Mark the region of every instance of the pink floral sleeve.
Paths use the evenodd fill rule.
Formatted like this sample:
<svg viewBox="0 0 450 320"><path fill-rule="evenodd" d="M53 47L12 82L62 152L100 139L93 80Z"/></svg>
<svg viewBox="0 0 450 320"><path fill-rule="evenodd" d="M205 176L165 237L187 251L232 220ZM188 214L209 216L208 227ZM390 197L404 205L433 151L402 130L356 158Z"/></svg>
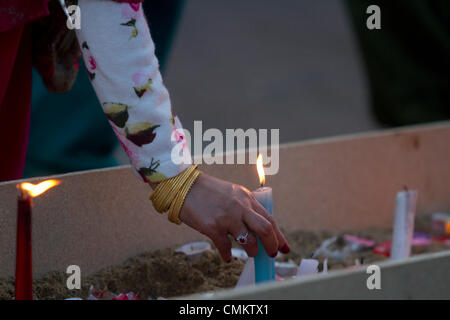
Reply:
<svg viewBox="0 0 450 320"><path fill-rule="evenodd" d="M148 26L140 3L120 3L98 0L78 0L81 12L81 29L76 31L89 77L106 115L116 135L129 158L134 169L145 182L157 182L176 175L188 167L191 162L190 154L187 148L182 127L179 121L172 111L169 95L163 83Z"/></svg>

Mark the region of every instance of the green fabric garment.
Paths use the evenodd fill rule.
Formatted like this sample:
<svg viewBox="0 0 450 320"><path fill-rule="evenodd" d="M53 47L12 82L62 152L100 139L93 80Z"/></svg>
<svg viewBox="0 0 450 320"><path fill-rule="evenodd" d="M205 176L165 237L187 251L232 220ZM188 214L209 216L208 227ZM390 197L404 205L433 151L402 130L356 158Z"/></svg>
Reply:
<svg viewBox="0 0 450 320"><path fill-rule="evenodd" d="M387 1L347 0L349 11L362 51L367 70L371 93L371 102L375 116L384 124L390 126L395 126L449 119L450 115L450 106L448 102L450 98L450 2L446 0L403 0ZM366 12L367 7L374 4L379 5L381 13L381 30L369 30L366 26L366 21L369 16Z"/></svg>
<svg viewBox="0 0 450 320"><path fill-rule="evenodd" d="M53 94L47 91L38 73L33 69L32 111L29 143L24 176L27 177L113 166L117 164L112 155L114 149L116 145L116 138L100 106L95 93L91 85L83 65L80 60L80 72L74 85L70 91L64 94Z"/></svg>
<svg viewBox="0 0 450 320"><path fill-rule="evenodd" d="M82 60L80 60L80 71L73 87L69 92L62 94L54 94L47 91L38 73L33 69L31 120L30 135L24 174L24 178L115 166L118 164L112 154L117 145L118 141L103 112L89 79ZM148 20L161 70L164 68L184 1L180 0L153 0L144 2L143 8Z"/></svg>

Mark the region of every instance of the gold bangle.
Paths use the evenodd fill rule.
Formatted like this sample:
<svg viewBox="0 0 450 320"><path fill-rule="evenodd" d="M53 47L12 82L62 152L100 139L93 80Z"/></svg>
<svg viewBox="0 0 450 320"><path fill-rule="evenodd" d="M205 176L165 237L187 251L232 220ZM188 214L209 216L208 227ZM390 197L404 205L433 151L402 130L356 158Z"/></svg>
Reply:
<svg viewBox="0 0 450 320"><path fill-rule="evenodd" d="M179 193L170 208L169 214L168 217L169 221L170 221L177 224L181 224L181 220L179 218L179 214L184 203L184 201L193 183L199 174L200 173L196 173L183 187L183 188Z"/></svg>
<svg viewBox="0 0 450 320"><path fill-rule="evenodd" d="M158 185L150 196L150 200L155 201L161 201L162 198L168 195L173 191L177 189L176 188L179 184L179 182L185 180L187 175L188 176L189 176L192 170L196 168L196 166L190 166L190 167L186 169L182 172L176 176L162 181Z"/></svg>
<svg viewBox="0 0 450 320"><path fill-rule="evenodd" d="M181 187L183 181L179 179L175 179L177 180L168 181L164 188L162 188L156 192L155 191L155 196L151 199L155 208L158 212L162 213L168 210L171 202L172 202L176 195L175 191Z"/></svg>
<svg viewBox="0 0 450 320"><path fill-rule="evenodd" d="M179 214L184 204L184 202L190 190L200 174L201 174L201 171L197 170L192 173L192 174L188 179L185 184L184 183L182 187L178 193L175 199L172 203L170 207L168 218L169 220L170 221L176 224L181 224L182 221L179 218Z"/></svg>
<svg viewBox="0 0 450 320"><path fill-rule="evenodd" d="M153 202L156 210L162 213L168 210L170 206L171 201L172 202L176 195L176 190L180 188L183 182L183 180L179 179L175 179L177 180L168 181L166 185L168 186L165 188L161 188L154 199L153 198Z"/></svg>
<svg viewBox="0 0 450 320"><path fill-rule="evenodd" d="M169 188L161 189L159 192L160 197L158 197L155 201L157 205L160 205L163 212L167 211L172 203L176 196L178 191L182 186L188 178L197 167L197 165L190 167L177 176L176 175L175 179L169 182L168 183Z"/></svg>
<svg viewBox="0 0 450 320"><path fill-rule="evenodd" d="M164 206L164 203L167 198L174 198L174 191L181 186L181 184L186 178L185 176L189 175L194 168L191 166L176 176L169 179L164 180L155 188L154 192L150 195L150 200L158 207ZM164 212L167 210L160 209ZM170 201L166 206L170 205Z"/></svg>
<svg viewBox="0 0 450 320"><path fill-rule="evenodd" d="M192 173L197 169L198 165L192 165L176 176L165 180L161 181L155 189L153 193L149 197L153 204L156 210L160 213L162 213L169 210L171 203L173 202L184 183L188 180Z"/></svg>

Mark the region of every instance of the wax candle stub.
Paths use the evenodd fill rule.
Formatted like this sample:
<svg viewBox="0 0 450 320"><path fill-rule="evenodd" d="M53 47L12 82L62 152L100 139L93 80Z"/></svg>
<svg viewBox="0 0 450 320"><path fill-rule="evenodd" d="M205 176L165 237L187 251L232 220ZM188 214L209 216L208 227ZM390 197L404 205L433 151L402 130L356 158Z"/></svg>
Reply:
<svg viewBox="0 0 450 320"><path fill-rule="evenodd" d="M239 279L236 285L236 287L241 287L255 284L255 267L254 260L253 258L249 258L246 262L246 263Z"/></svg>
<svg viewBox="0 0 450 320"><path fill-rule="evenodd" d="M413 236L415 212L418 193L415 189L408 191L403 191L398 193L396 199L396 204L394 216L394 223L391 253L391 259L395 260L408 258L410 254Z"/></svg>
<svg viewBox="0 0 450 320"><path fill-rule="evenodd" d="M303 276L315 274L319 271L318 270L319 261L315 259L302 259L300 265L298 269L297 276Z"/></svg>
<svg viewBox="0 0 450 320"><path fill-rule="evenodd" d="M231 250L232 256L245 262L246 261L248 260L248 256L245 250L238 248L232 248Z"/></svg>
<svg viewBox="0 0 450 320"><path fill-rule="evenodd" d="M275 261L276 276L277 275L283 277L291 277L296 275L297 273L298 267L295 263L291 262L279 262Z"/></svg>

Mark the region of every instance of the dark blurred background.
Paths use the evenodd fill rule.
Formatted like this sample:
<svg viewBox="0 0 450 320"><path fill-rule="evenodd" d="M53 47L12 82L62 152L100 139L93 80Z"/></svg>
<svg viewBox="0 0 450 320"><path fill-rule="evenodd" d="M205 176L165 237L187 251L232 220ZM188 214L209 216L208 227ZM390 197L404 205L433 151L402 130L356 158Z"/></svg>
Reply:
<svg viewBox="0 0 450 320"><path fill-rule="evenodd" d="M373 130L386 127L449 119L450 58L449 1L439 0L399 0L395 1L335 0L320 1L292 0L275 1L263 0L238 1L198 0L179 1L171 0L153 1L151 5L165 7L168 11L148 8L146 12L157 48L164 45L164 52L156 52L163 60L163 77L171 96L173 106L186 128L193 132L193 120L203 120L203 130L210 128L280 128L280 142L286 142ZM108 160L88 163L79 158L80 169L106 166L128 162L120 148L113 142L101 156ZM376 3L381 9L381 30L368 30L366 26L366 7ZM112 132L108 127L97 100L94 106L103 119L93 122L94 126L101 126L110 141ZM50 165L52 173L76 170L76 166L66 168ZM28 156L31 164L37 158L42 148L38 148ZM46 173L42 171L27 170L27 176ZM69 157L75 152L70 149L63 152ZM114 149L114 157L110 158L110 148Z"/></svg>
<svg viewBox="0 0 450 320"><path fill-rule="evenodd" d="M196 0L187 2L165 77L165 81L170 90L173 104L185 127L191 129L193 120L202 119L204 127L227 128L280 128L280 138L282 142L375 129L379 126L370 114L368 90L363 66L355 37L344 3L340 1L319 1L285 0L280 2L252 0L248 1L219 1Z"/></svg>

